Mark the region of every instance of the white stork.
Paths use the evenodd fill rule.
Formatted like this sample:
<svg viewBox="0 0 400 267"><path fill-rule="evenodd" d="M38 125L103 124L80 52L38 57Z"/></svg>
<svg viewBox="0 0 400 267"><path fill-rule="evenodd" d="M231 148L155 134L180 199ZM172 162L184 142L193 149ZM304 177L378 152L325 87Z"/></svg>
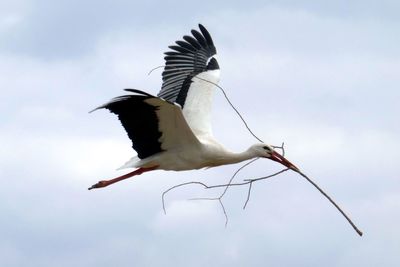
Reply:
<svg viewBox="0 0 400 267"><path fill-rule="evenodd" d="M183 36L183 40L176 41L176 45L168 46L172 50L165 53L165 59L166 63L162 75L163 85L157 97L142 91L133 89L124 89L132 94L120 96L94 110L105 108L117 115L132 142L132 147L138 154L120 168L137 168L133 171L115 179L99 181L88 189L101 188L130 177L154 170L171 170L178 171L198 169L236 163L254 158L263 157L276 161L291 169L298 171L298 168L274 150L272 146L261 143L253 145L245 151L240 153L231 152L218 142L213 136L210 120L212 100L216 85L219 81L220 70L216 57L216 49L209 33L203 25L199 24L200 31L192 30L192 36Z"/></svg>

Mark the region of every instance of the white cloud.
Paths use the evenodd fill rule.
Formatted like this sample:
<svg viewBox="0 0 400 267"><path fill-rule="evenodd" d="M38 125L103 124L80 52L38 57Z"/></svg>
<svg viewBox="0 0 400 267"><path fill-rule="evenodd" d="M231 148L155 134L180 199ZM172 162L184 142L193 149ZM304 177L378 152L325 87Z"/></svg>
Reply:
<svg viewBox="0 0 400 267"><path fill-rule="evenodd" d="M7 31L11 30L20 23L21 23L22 19L23 19L22 16L21 16L17 14L9 14L5 16L0 20L0 32L3 31Z"/></svg>

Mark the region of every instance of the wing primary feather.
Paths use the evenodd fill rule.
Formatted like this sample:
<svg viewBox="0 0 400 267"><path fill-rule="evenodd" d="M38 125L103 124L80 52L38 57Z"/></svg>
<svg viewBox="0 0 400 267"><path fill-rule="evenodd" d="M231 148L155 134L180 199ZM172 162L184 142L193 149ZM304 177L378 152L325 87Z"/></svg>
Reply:
<svg viewBox="0 0 400 267"><path fill-rule="evenodd" d="M156 97L148 93L137 89L133 89L127 88L128 89L123 89L126 91L136 93L143 95L145 95L149 97Z"/></svg>
<svg viewBox="0 0 400 267"><path fill-rule="evenodd" d="M202 48L200 44L199 44L197 40L190 36L186 35L182 37L184 38L183 39L189 43L197 49L201 49Z"/></svg>
<svg viewBox="0 0 400 267"><path fill-rule="evenodd" d="M187 54L190 54L195 55L192 53L194 53L193 51L183 47L174 45L170 45L172 46L169 46L169 48L179 52Z"/></svg>
<svg viewBox="0 0 400 267"><path fill-rule="evenodd" d="M196 48L194 47L189 43L184 41L179 40L175 42L177 43L175 44L179 44L178 45L191 51L194 52L196 51Z"/></svg>
<svg viewBox="0 0 400 267"><path fill-rule="evenodd" d="M191 32L192 34L200 44L203 48L207 48L207 45L206 40L202 35L202 34L195 30L192 30Z"/></svg>
<svg viewBox="0 0 400 267"><path fill-rule="evenodd" d="M209 47L214 47L215 49L213 41L210 34L209 33L205 27L201 24L199 24L199 28L204 37L207 41Z"/></svg>

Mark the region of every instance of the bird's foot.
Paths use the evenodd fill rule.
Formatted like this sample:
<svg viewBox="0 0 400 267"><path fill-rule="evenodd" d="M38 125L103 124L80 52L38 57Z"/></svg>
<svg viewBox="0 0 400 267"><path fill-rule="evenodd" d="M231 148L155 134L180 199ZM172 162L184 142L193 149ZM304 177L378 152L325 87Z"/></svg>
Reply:
<svg viewBox="0 0 400 267"><path fill-rule="evenodd" d="M102 180L88 188L88 190L90 190L98 188L102 188L112 184L131 177L137 175L139 175L145 172L154 170L158 168L158 166L152 166L154 167L144 168L140 168L133 171L124 175L120 176L110 180Z"/></svg>
<svg viewBox="0 0 400 267"><path fill-rule="evenodd" d="M90 190L98 188L102 188L108 186L110 184L109 181L102 180L88 188L88 190Z"/></svg>

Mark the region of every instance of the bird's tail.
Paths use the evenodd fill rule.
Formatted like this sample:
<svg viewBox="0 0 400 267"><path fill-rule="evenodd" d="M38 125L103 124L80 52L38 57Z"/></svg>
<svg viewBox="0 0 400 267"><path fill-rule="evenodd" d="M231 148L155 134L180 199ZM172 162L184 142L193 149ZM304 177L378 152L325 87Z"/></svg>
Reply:
<svg viewBox="0 0 400 267"><path fill-rule="evenodd" d="M119 170L129 168L133 168L138 167L137 165L140 160L136 155L135 157L133 157L125 163L120 167L116 170Z"/></svg>

